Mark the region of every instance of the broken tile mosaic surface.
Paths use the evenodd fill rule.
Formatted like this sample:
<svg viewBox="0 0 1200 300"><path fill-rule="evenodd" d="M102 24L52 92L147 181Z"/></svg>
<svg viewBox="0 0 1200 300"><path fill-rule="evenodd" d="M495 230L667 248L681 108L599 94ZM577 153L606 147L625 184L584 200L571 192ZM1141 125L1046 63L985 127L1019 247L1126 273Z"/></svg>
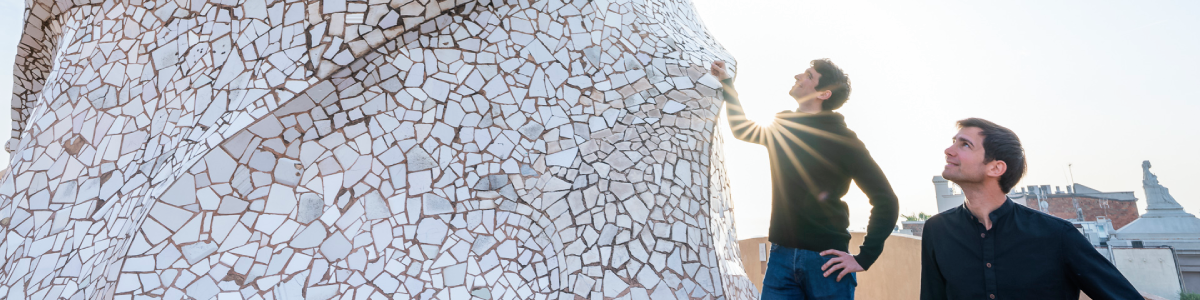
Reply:
<svg viewBox="0 0 1200 300"><path fill-rule="evenodd" d="M10 171L0 176L0 299L568 299L756 299L739 259L716 119L721 107L717 81L704 73L711 60L734 60L708 33L687 0L526 1L418 0L370 0L66 1L28 0L24 35L16 58Z"/></svg>

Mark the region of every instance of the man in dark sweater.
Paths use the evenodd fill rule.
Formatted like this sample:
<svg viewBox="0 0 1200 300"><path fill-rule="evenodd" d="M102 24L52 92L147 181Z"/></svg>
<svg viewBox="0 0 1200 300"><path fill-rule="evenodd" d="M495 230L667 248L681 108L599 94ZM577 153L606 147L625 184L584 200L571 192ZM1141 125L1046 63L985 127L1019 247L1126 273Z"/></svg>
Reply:
<svg viewBox="0 0 1200 300"><path fill-rule="evenodd" d="M811 61L811 68L795 76L796 82L789 93L799 106L796 110L778 113L771 124L756 124L746 118L724 62L718 61L712 64L710 72L723 82L723 95L732 132L737 139L763 145L768 148L772 177L772 209L769 237L771 252L763 284L762 299L852 299L857 282L853 273L867 270L881 253L886 239L894 227L898 216L897 199L885 176L855 133L847 128L842 115L833 111L846 102L850 92L850 81L843 71L827 59ZM841 199L849 188L852 179L867 196L872 206L866 237L856 256L847 253L850 239L848 206Z"/></svg>

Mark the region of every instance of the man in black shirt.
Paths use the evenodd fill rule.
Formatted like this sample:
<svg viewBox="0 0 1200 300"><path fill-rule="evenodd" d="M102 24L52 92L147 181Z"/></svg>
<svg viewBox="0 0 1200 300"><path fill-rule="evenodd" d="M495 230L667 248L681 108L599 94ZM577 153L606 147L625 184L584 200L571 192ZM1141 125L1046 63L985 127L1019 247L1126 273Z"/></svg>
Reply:
<svg viewBox="0 0 1200 300"><path fill-rule="evenodd" d="M1014 203L1006 194L1023 176L1026 166L1024 151L1017 136L1011 130L983 119L972 118L958 121L959 132L954 136L952 145L945 150L946 163L942 176L958 185L966 197L964 204L941 213L926 221L922 241L921 299L1079 299L1080 289L1093 299L1143 299L1130 283L1069 222Z"/></svg>
<svg viewBox="0 0 1200 300"><path fill-rule="evenodd" d="M842 106L850 92L850 81L843 71L827 59L811 61L812 67L795 76L796 82L789 93L799 106L797 110L778 113L771 125L758 125L746 118L724 63L719 61L711 65L711 73L722 81L730 126L736 139L768 146L772 177L772 208L769 236L772 246L763 286L762 299L852 299L857 282L853 273L866 270L879 256L898 216L897 199L885 176L855 133L847 128L842 115L832 111ZM857 256L847 254L850 237L848 207L841 199L849 188L852 178L867 196L873 207L864 242Z"/></svg>

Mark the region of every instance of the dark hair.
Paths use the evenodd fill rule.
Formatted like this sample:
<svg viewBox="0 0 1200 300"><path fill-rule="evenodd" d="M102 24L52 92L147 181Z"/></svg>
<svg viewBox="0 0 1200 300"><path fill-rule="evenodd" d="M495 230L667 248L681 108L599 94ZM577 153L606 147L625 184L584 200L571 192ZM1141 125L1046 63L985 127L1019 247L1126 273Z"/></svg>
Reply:
<svg viewBox="0 0 1200 300"><path fill-rule="evenodd" d="M1012 130L984 119L976 118L970 118L957 121L958 128L974 127L982 129L981 133L984 137L983 143L985 162L991 162L997 160L1004 161L1007 166L1005 173L999 179L1000 187L1004 193L1010 192L1012 187L1016 185L1023 176L1027 167L1024 150L1018 137Z"/></svg>
<svg viewBox="0 0 1200 300"><path fill-rule="evenodd" d="M850 80L843 70L827 58L811 60L811 66L815 71L821 75L815 89L818 91L831 90L831 96L822 103L822 110L829 111L840 108L848 99L851 89Z"/></svg>

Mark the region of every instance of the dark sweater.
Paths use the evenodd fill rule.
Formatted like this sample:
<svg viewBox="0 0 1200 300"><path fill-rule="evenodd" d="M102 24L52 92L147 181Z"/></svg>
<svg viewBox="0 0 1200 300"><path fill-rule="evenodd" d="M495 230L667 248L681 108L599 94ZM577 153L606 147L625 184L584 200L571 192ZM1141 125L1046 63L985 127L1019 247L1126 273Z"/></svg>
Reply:
<svg viewBox="0 0 1200 300"><path fill-rule="evenodd" d="M873 206L864 243L855 259L864 269L868 269L882 252L885 240L894 228L898 215L897 199L885 176L855 133L846 127L843 115L833 112L812 114L787 111L777 114L774 123L761 125L746 119L731 78L723 82L723 97L727 104L727 114L733 134L738 139L767 146L771 163L772 191L772 209L768 241L783 246L819 252L830 249L847 251L850 238L848 206L841 198L847 193L852 178L867 196Z"/></svg>

